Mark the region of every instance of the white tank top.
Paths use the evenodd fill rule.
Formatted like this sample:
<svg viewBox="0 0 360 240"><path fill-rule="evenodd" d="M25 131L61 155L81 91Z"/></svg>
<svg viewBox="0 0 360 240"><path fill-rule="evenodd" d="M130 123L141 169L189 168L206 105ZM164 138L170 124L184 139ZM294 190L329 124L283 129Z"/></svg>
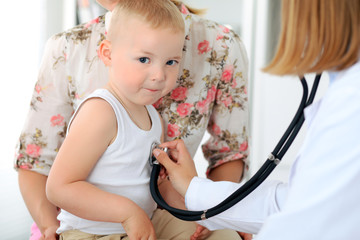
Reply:
<svg viewBox="0 0 360 240"><path fill-rule="evenodd" d="M87 181L92 184L105 191L113 193L129 198L144 210L150 218L156 208L156 204L153 200L150 193L149 184L151 167L148 162L151 146L154 141L160 142L162 127L159 115L153 106L150 105L146 107L152 123L151 129L147 131L140 129L132 120L124 108L112 94L107 89L98 89L81 102L74 115L75 116L82 103L90 98L99 97L107 101L112 107L116 115L118 127L117 137L114 141L106 150L89 175ZM57 219L60 221L60 226L57 232L60 233L69 230L76 229L87 233L104 235L122 233L126 233L121 224L117 223L91 221L80 218L62 209ZM71 118L69 126L73 119Z"/></svg>

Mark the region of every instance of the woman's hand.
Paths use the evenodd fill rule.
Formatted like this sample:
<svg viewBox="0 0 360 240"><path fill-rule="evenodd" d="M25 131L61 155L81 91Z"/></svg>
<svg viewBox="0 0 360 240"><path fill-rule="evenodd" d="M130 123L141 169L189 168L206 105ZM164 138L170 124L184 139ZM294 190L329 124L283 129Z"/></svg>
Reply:
<svg viewBox="0 0 360 240"><path fill-rule="evenodd" d="M153 153L159 162L163 165L170 180L174 188L184 197L186 193L188 187L193 177L197 176L195 165L183 141L181 140L174 140L176 141L166 142L160 145L160 147L167 147L170 151L171 160L167 154L159 149L154 149Z"/></svg>

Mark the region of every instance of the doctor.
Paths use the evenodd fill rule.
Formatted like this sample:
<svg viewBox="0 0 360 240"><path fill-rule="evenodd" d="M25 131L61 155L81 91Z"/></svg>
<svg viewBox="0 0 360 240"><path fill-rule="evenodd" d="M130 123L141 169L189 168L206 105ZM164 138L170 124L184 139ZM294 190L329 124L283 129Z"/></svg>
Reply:
<svg viewBox="0 0 360 240"><path fill-rule="evenodd" d="M232 228L241 231L258 234L258 240L351 239L360 239L360 135L360 0L283 0L282 13L282 31L277 52L273 60L264 70L269 73L280 75L303 75L307 73L319 73L327 70L330 78L330 85L323 99L305 109L306 124L308 128L306 138L295 162L292 167L288 185L277 181L266 181L241 202L224 212L200 223L210 229ZM228 182L217 182L197 177L194 164L182 140L163 143L161 147L168 147L173 161L161 150L155 149L153 153L166 169L161 178L167 174L174 187L185 197L186 205L189 210L203 210L214 206L240 187L239 184Z"/></svg>

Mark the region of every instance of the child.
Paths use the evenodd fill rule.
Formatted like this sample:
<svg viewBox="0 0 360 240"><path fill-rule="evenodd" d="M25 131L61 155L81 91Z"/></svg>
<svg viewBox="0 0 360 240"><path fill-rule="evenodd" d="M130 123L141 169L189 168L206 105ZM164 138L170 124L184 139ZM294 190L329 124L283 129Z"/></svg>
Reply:
<svg viewBox="0 0 360 240"><path fill-rule="evenodd" d="M114 9L106 39L102 41L99 50L99 55L109 70L109 81L103 89L96 90L80 104L69 124L67 136L60 149L49 175L47 186L47 195L50 201L61 208L59 216L60 226L57 231L60 235L60 239L84 239L85 237L114 236L124 239L157 239L151 219L156 208L149 191L150 168L148 158L152 143L161 141L163 128L160 116L151 104L172 90L177 80L185 37L183 20L179 11L173 3L167 0L124 0Z"/></svg>

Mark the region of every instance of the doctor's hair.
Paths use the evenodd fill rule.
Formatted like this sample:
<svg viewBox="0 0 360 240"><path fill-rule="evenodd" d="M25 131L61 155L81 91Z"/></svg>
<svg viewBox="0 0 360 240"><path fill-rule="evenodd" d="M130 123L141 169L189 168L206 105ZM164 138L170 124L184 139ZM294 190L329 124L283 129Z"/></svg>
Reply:
<svg viewBox="0 0 360 240"><path fill-rule="evenodd" d="M307 73L319 73L327 70L336 71L342 70L347 68L359 61L360 51L360 0L282 0L282 27L276 54L270 63L263 70L269 73L280 75L290 74L303 75Z"/></svg>
<svg viewBox="0 0 360 240"><path fill-rule="evenodd" d="M185 26L184 21L180 12L178 8L172 1L168 0L120 0L112 12L110 24L109 29L107 36L109 39L113 39L117 36L122 25L126 25L126 19L130 18L134 18L138 19L143 22L150 25L153 29L162 28L168 28L175 32L185 32Z"/></svg>

